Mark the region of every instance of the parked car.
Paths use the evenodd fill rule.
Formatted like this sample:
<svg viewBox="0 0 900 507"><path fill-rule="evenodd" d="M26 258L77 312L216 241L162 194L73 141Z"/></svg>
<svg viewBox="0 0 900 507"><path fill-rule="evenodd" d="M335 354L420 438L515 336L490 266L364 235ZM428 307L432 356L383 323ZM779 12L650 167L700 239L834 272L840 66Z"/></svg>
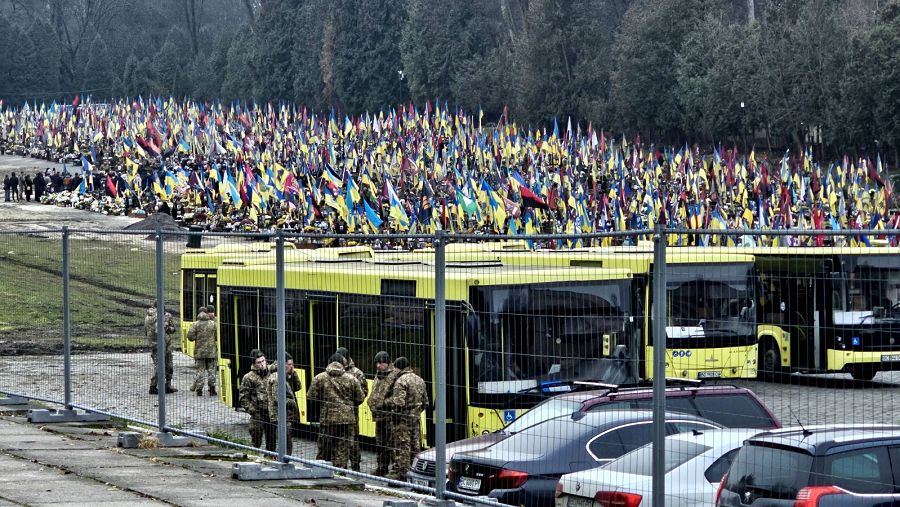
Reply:
<svg viewBox="0 0 900 507"><path fill-rule="evenodd" d="M450 464L450 489L463 494L475 496L486 496L510 505L541 506L553 504L556 486L562 474L593 468L606 463L651 441L653 412L644 410L604 410L587 412L574 416L566 415L547 420L524 429L484 449L455 455ZM722 427L711 421L695 416L671 412L666 412L666 434L673 434L687 431L712 429Z"/></svg>
<svg viewBox="0 0 900 507"><path fill-rule="evenodd" d="M548 398L499 431L461 440L448 444L445 463L449 463L455 453L472 451L486 447L539 422L558 416L605 409L652 409L652 388L639 387L635 388L611 388L596 390L571 392ZM726 427L747 427L765 429L781 428L781 423L751 390L731 385L682 385L666 387L667 409L700 416L718 423ZM432 448L419 453L413 461L411 469L407 474L407 480L414 484L434 487L435 469L435 450Z"/></svg>
<svg viewBox="0 0 900 507"><path fill-rule="evenodd" d="M726 429L680 433L666 437L664 461L665 473L665 505L673 507L697 507L714 505L715 495L723 476L730 467L733 459L746 440L760 432L756 429L730 428ZM601 467L574 473L563 475L557 486L556 507L591 507L596 502L601 505L615 505L625 507L646 507L652 505L652 472L653 446L648 444Z"/></svg>
<svg viewBox="0 0 900 507"><path fill-rule="evenodd" d="M723 480L717 496L717 505L725 507L758 507L781 506L799 507L856 506L895 506L900 504L900 426L856 425L793 428L762 433L747 440L734 459L732 466Z"/></svg>

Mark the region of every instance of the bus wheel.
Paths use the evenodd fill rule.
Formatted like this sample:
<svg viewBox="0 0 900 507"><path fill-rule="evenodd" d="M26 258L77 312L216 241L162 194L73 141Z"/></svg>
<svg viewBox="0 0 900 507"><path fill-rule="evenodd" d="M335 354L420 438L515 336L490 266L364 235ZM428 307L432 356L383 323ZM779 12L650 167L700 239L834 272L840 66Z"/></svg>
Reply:
<svg viewBox="0 0 900 507"><path fill-rule="evenodd" d="M871 381L874 377L878 370L872 366L858 365L854 365L850 367L850 374L854 379L859 380Z"/></svg>
<svg viewBox="0 0 900 507"><path fill-rule="evenodd" d="M759 349L758 376L767 381L774 381L777 373L781 372L781 362L780 351L775 341L771 339L767 339L760 344Z"/></svg>

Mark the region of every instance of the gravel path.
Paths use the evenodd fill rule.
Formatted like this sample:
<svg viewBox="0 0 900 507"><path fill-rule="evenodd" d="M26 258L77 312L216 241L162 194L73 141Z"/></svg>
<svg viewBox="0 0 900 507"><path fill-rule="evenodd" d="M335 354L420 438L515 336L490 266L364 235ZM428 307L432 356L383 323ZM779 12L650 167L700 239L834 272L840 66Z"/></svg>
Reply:
<svg viewBox="0 0 900 507"><path fill-rule="evenodd" d="M158 420L158 396L147 394L152 366L149 353L96 353L72 354L72 400L74 404L89 407L155 424ZM194 377L193 359L175 351L174 383L179 392L166 396L166 413L167 425L188 430L203 431L220 438L226 435L249 441L248 425L249 415L228 407L217 398L209 397L207 393L201 398L189 390ZM63 360L61 355L37 356L0 356L0 390L52 400L64 400ZM294 439L294 456L315 459L316 446L311 436ZM374 454L363 451L363 469L374 468Z"/></svg>

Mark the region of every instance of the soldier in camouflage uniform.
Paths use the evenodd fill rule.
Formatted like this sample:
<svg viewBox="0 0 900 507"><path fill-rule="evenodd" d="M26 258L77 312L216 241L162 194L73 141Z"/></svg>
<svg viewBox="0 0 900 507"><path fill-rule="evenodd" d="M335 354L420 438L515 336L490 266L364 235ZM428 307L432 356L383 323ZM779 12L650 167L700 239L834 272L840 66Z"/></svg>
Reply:
<svg viewBox="0 0 900 507"><path fill-rule="evenodd" d="M346 371L355 377L359 382L364 394L364 399L369 394L368 383L364 372L356 366L349 354L348 349L344 347L339 347L336 352L341 355L346 359L347 363ZM351 444L351 470L360 471L361 453L359 444L358 425L353 433L353 440Z"/></svg>
<svg viewBox="0 0 900 507"><path fill-rule="evenodd" d="M156 302L148 309L144 321L145 335L151 348L151 357L153 364L153 369L149 391L150 394L158 394L157 375L157 352L158 348L157 325L157 313ZM176 331L177 327L173 318L169 312L165 312L164 321L165 357L165 393L173 393L178 391L172 385L173 370L172 341L172 336Z"/></svg>
<svg viewBox="0 0 900 507"><path fill-rule="evenodd" d="M367 400L367 404L370 408L375 425L375 437L377 448L377 465L374 475L383 476L387 475L391 461L392 451L390 428L391 423L390 418L391 414L384 409L383 403L394 381L394 371L390 356L386 351L379 351L374 358L376 371L375 380L370 394Z"/></svg>
<svg viewBox="0 0 900 507"><path fill-rule="evenodd" d="M346 371L346 359L337 353L330 357L326 371L316 375L310 386L307 398L320 403L320 421L317 459L328 459L337 467L346 468L350 461L352 435L358 427L358 408L365 396L358 380Z"/></svg>
<svg viewBox="0 0 900 507"><path fill-rule="evenodd" d="M192 391L196 391L198 396L202 396L204 382L207 383L210 396L216 396L217 376L217 360L218 352L215 320L210 317L211 311L208 307L202 307L196 321L191 324L187 336L189 341L195 342L194 356L196 372L196 376L191 388Z"/></svg>
<svg viewBox="0 0 900 507"><path fill-rule="evenodd" d="M251 417L249 429L253 447L262 448L263 436L265 436L265 449L274 452L277 448L275 425L271 423L269 413L267 378L269 371L265 356L260 350L252 350L251 355L254 359L251 371L244 375L241 381L239 392L240 405Z"/></svg>
<svg viewBox="0 0 900 507"><path fill-rule="evenodd" d="M285 367L287 374L285 378L286 388L286 393L285 400L287 420L287 440L286 451L289 456L293 452L292 440L293 431L299 426L299 410L295 392L301 388L301 384L299 374L294 368L294 363L290 354L285 354ZM278 379L277 364L270 365L270 373L267 378L268 400L270 419L277 429L278 415Z"/></svg>
<svg viewBox="0 0 900 507"><path fill-rule="evenodd" d="M391 427L390 431L393 436L393 445L394 449L392 473L387 477L399 480L406 480L406 474L410 467L413 457L420 451L421 439L420 421L422 412L427 408L428 402L425 381L415 373L406 357L399 357L394 363L395 370L393 383L383 403L383 408L391 413Z"/></svg>

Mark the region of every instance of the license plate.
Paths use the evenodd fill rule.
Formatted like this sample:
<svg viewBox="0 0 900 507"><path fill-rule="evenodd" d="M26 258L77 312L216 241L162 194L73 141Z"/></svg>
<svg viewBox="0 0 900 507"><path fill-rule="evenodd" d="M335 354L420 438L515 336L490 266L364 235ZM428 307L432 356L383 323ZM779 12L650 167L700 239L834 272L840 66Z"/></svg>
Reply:
<svg viewBox="0 0 900 507"><path fill-rule="evenodd" d="M698 379L702 379L719 378L722 376L721 371L700 371L702 372L698 372Z"/></svg>
<svg viewBox="0 0 900 507"><path fill-rule="evenodd" d="M430 487L429 481L423 479L409 478L409 482L414 485L419 486Z"/></svg>
<svg viewBox="0 0 900 507"><path fill-rule="evenodd" d="M567 507L593 507L593 499L572 496L568 498Z"/></svg>
<svg viewBox="0 0 900 507"><path fill-rule="evenodd" d="M888 355L882 355L881 357L881 361L884 362L900 362L900 354L890 354Z"/></svg>
<svg viewBox="0 0 900 507"><path fill-rule="evenodd" d="M481 479L466 477L461 477L458 483L458 487L465 490L472 491L476 492L480 490L481 483Z"/></svg>

